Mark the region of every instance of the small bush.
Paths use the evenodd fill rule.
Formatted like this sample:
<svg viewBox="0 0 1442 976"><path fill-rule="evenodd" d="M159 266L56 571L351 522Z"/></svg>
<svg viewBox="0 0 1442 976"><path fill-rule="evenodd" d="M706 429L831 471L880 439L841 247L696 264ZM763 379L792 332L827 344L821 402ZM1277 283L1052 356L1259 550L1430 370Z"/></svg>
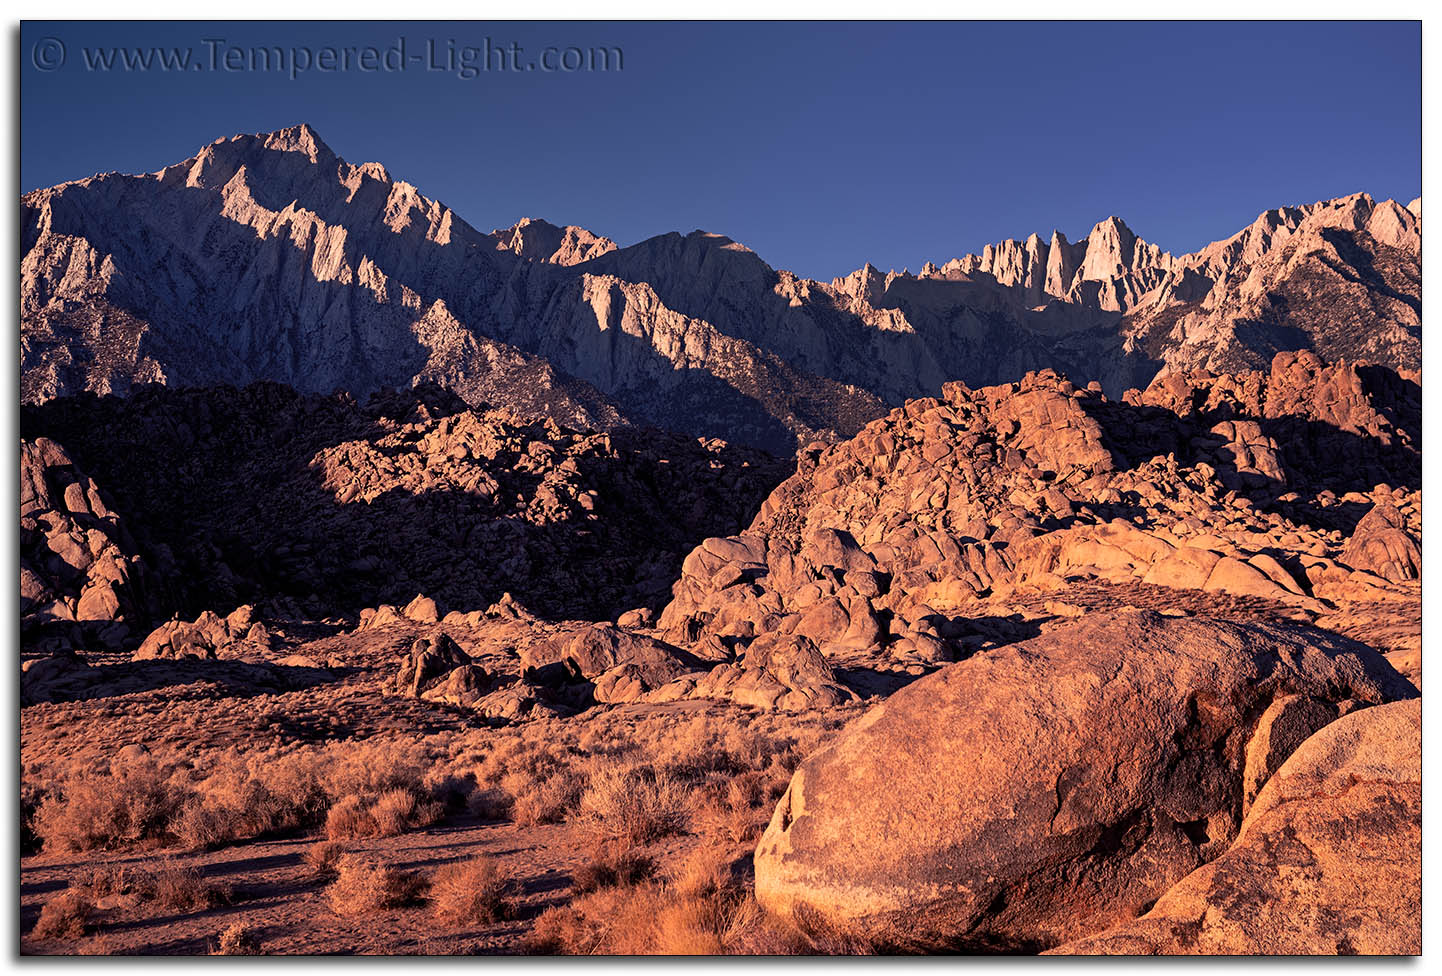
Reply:
<svg viewBox="0 0 1442 976"><path fill-rule="evenodd" d="M238 834L236 819L230 810L217 808L197 799L186 804L181 810L172 825L172 831L180 845L186 850L202 851L215 849L236 839Z"/></svg>
<svg viewBox="0 0 1442 976"><path fill-rule="evenodd" d="M32 937L39 939L76 939L85 935L88 921L94 910L94 905L81 891L68 889L44 903L39 917L31 932Z"/></svg>
<svg viewBox="0 0 1442 976"><path fill-rule="evenodd" d="M338 841L327 840L314 843L307 850L304 856L304 862L320 875L328 875L335 872L339 861L346 852L347 846L344 842Z"/></svg>
<svg viewBox="0 0 1442 976"><path fill-rule="evenodd" d="M241 923L235 923L225 929L219 934L213 955L252 955L259 954L261 948L259 940L252 931Z"/></svg>
<svg viewBox="0 0 1442 976"><path fill-rule="evenodd" d="M113 896L130 894L134 892L138 880L143 876L144 872L128 865L104 865L93 867L79 873L71 883L70 887L84 892L94 900Z"/></svg>
<svg viewBox="0 0 1442 976"><path fill-rule="evenodd" d="M605 889L580 897L568 905L548 909L537 918L525 946L531 953L580 955L601 953L623 955L650 953L655 942L655 920L668 901L668 895L660 884L644 883L633 887Z"/></svg>
<svg viewBox="0 0 1442 976"><path fill-rule="evenodd" d="M590 860L574 873L573 882L577 891L584 894L605 888L632 886L650 878L656 873L655 861L633 848L610 842L603 842L597 846Z"/></svg>
<svg viewBox="0 0 1442 976"><path fill-rule="evenodd" d="M258 837L291 834L325 822L329 810L343 797L373 798L394 791L407 791L417 800L407 826L435 822L444 808L431 802L425 787L425 749L420 743L385 742L339 743L280 754L226 755L206 771L163 766L150 756L117 758L106 773L78 770L44 792L35 787L23 796L26 827L48 852L75 852L177 842L188 849L203 850Z"/></svg>
<svg viewBox="0 0 1442 976"><path fill-rule="evenodd" d="M524 827L563 822L582 796L583 781L578 772L570 767L540 760L533 753L531 767L510 772L503 777L501 785L505 792L514 798L510 817L516 825Z"/></svg>
<svg viewBox="0 0 1442 976"><path fill-rule="evenodd" d="M364 797L357 795L350 795L341 798L332 806L327 816L325 830L328 839L335 841L363 839L378 836L378 826L369 806Z"/></svg>
<svg viewBox="0 0 1442 976"><path fill-rule="evenodd" d="M339 915L358 916L378 911L403 907L416 903L425 892L426 882L420 874L401 870L357 854L350 854L341 858L337 866L337 877L327 890L332 907Z"/></svg>
<svg viewBox="0 0 1442 976"><path fill-rule="evenodd" d="M415 795L405 790L390 790L380 795L371 808L371 815L374 819L378 836L398 836L406 831L417 814L418 803Z"/></svg>
<svg viewBox="0 0 1442 976"><path fill-rule="evenodd" d="M444 805L437 802L423 802L410 790L395 789L388 790L373 798L362 795L344 796L331 807L326 820L326 835L331 840L352 840L379 837L399 836L412 828L432 825L444 816Z"/></svg>
<svg viewBox="0 0 1442 976"><path fill-rule="evenodd" d="M162 908L182 912L196 912L229 903L233 894L228 886L206 881L197 869L170 865L156 870L141 886L142 896Z"/></svg>
<svg viewBox="0 0 1442 976"><path fill-rule="evenodd" d="M456 862L442 866L432 876L430 893L434 912L439 919L451 925L486 924L508 917L512 908L505 896L511 885L492 858L477 856L466 861Z"/></svg>
<svg viewBox="0 0 1442 976"><path fill-rule="evenodd" d="M581 825L626 845L644 844L683 831L687 825L688 790L683 783L666 773L659 773L648 767L625 768L611 764L594 771L579 803L576 819Z"/></svg>
<svg viewBox="0 0 1442 976"><path fill-rule="evenodd" d="M117 954L120 950L110 938L103 934L96 934L85 939L75 947L74 952L76 956L105 956Z"/></svg>

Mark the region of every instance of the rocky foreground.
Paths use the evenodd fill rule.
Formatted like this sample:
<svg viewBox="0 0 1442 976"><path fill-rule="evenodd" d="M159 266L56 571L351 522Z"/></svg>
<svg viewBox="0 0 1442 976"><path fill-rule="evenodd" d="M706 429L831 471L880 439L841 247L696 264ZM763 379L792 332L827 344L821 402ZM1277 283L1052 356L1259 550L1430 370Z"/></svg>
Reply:
<svg viewBox="0 0 1442 976"><path fill-rule="evenodd" d="M208 910L255 927L263 951L315 951L317 932L337 947L415 952L415 931L434 925L397 902L369 923L339 921L279 842L376 800L329 794L258 829L225 821L217 795L281 795L268 762L378 741L424 753L416 797L442 806L401 828L407 865L454 858L462 841L493 851L516 887L511 917L434 934L434 951L862 951L1414 953L1420 951L1420 376L1382 366L1323 361L1306 353L1279 353L1265 370L1169 372L1117 399L1046 370L998 387L948 383L938 398L910 400L843 442L807 444L787 472L758 452L629 429L590 435L464 404L433 387L359 404L267 386L60 399L26 411L22 428L22 746L31 850L22 867L22 916L36 918L45 892L68 886L94 910L71 935L28 936L27 950L173 951L205 947L211 922L157 921L130 902L95 900L79 852L168 846L204 875L242 871L227 852L256 846L281 875L257 876L255 898ZM189 812L74 834L81 779L136 783L139 769L159 769ZM585 830L619 821L599 799L612 781L656 802L644 822L627 818L627 856L651 859L657 875L591 872L575 852ZM399 841L334 829L352 851L396 861ZM700 739L731 729L750 745L690 747L671 740L694 720ZM720 853L704 884L681 861L698 848ZM220 791L226 755L250 764Z"/></svg>

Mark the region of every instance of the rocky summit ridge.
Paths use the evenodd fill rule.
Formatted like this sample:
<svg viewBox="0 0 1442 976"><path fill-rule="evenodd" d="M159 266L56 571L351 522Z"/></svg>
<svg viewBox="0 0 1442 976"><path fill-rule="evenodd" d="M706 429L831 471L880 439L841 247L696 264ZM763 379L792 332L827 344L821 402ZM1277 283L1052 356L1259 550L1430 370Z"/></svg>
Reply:
<svg viewBox="0 0 1442 976"><path fill-rule="evenodd" d="M951 379L977 386L1012 380L1030 370L1054 368L1081 382L1097 380L1114 397L1167 371L1264 369L1276 352L1310 349L1327 361L1346 359L1415 370L1420 364L1420 201L1406 207L1360 195L1266 212L1234 236L1184 256L1164 253L1112 216L1074 244L1059 233L1000 243L912 274L865 268L827 283L772 268L745 246L715 233L665 234L624 248L587 230L529 219L486 235L377 163L347 164L306 124L217 141L184 162L139 177L106 173L22 196L22 397L32 403L80 391L127 393L135 382L195 385L276 380L306 392L368 392L429 380L446 384L472 403L504 404L567 424L607 429L633 421L789 452L800 442L841 439L910 397L934 395Z"/></svg>

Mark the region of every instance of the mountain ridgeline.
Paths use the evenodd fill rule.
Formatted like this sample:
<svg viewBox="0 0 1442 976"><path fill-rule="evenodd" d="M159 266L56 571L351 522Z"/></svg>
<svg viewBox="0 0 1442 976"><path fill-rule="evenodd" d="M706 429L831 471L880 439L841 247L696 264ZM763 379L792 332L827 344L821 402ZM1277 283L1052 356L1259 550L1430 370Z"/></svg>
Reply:
<svg viewBox="0 0 1442 976"><path fill-rule="evenodd" d="M1060 234L1002 243L914 274L862 269L827 283L772 268L741 244L712 233L666 234L624 248L584 229L531 220L486 235L376 163L347 164L307 125L216 141L189 159L149 175L99 175L22 196L21 391L28 404L82 392L128 394L135 383L189 386L277 381L307 393L353 393L438 381L474 404L509 407L525 417L602 430L639 423L790 453L799 444L846 437L908 398L937 395L951 379L979 387L1050 367L1117 397L1162 372L1265 370L1278 351L1309 350L1325 361L1373 362L1406 372L1420 368L1420 200L1406 207L1361 195L1268 211L1232 237L1183 256L1161 252L1112 216L1075 243Z"/></svg>

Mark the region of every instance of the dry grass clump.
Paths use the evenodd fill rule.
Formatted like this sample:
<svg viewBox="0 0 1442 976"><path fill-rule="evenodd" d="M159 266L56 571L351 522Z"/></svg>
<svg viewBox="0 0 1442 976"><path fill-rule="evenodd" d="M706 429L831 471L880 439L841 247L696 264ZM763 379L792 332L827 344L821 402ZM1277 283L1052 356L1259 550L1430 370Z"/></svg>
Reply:
<svg viewBox="0 0 1442 976"><path fill-rule="evenodd" d="M121 951L111 938L103 934L95 934L77 944L74 948L74 955L79 956L105 956L117 954Z"/></svg>
<svg viewBox="0 0 1442 976"><path fill-rule="evenodd" d="M668 880L644 882L633 886L604 888L576 899L569 905L547 910L537 920L528 947L535 952L573 954L715 954L727 951L727 938L746 891L744 879L733 870L728 855L716 848L703 848L691 856Z"/></svg>
<svg viewBox="0 0 1442 976"><path fill-rule="evenodd" d="M659 883L647 883L629 888L606 888L578 899L567 905L548 909L537 917L527 941L527 948L531 953L577 955L600 954L632 955L649 953L654 942L653 931L656 917L667 902L668 895Z"/></svg>
<svg viewBox="0 0 1442 976"><path fill-rule="evenodd" d="M35 939L77 939L85 935L88 922L96 907L83 892L71 887L47 901L43 906L38 919L30 934Z"/></svg>
<svg viewBox="0 0 1442 976"><path fill-rule="evenodd" d="M656 864L654 860L635 848L612 841L602 841L594 850L590 860L573 874L573 884L578 892L584 894L612 887L630 887L649 879L656 874Z"/></svg>
<svg viewBox="0 0 1442 976"><path fill-rule="evenodd" d="M70 887L93 901L109 898L119 898L131 906L151 905L167 911L195 912L230 903L233 895L230 885L205 879L197 868L181 866L172 862L162 862L156 867L147 868L130 865L109 865L95 867L77 876Z"/></svg>
<svg viewBox="0 0 1442 976"><path fill-rule="evenodd" d="M553 773L544 778L536 778L525 772L509 775L503 780L504 788L514 797L511 812L512 821L522 827L563 822L577 803L582 793L584 782L570 769Z"/></svg>
<svg viewBox="0 0 1442 976"><path fill-rule="evenodd" d="M81 890L94 899L100 899L115 895L124 895L134 892L145 872L131 865L99 865L83 870L74 877L70 884L71 888Z"/></svg>
<svg viewBox="0 0 1442 976"><path fill-rule="evenodd" d="M822 955L827 956L872 955L877 950L867 939L832 924L813 912L802 910L790 918L782 918L766 912L750 895L735 910L723 940L727 954L738 955Z"/></svg>
<svg viewBox="0 0 1442 976"><path fill-rule="evenodd" d="M225 929L219 934L213 955L252 955L259 954L261 950L260 941L253 931L241 923L235 923Z"/></svg>
<svg viewBox="0 0 1442 976"><path fill-rule="evenodd" d="M623 766L604 761L590 775L588 784L580 797L574 820L587 829L626 845L645 844L683 831L688 824L689 787L671 774L648 766Z"/></svg>
<svg viewBox="0 0 1442 976"><path fill-rule="evenodd" d="M323 840L310 845L307 849L303 859L318 875L326 876L335 872L339 861L347 851L347 845L340 841Z"/></svg>
<svg viewBox="0 0 1442 976"><path fill-rule="evenodd" d="M775 803L763 772L751 771L728 778L721 774L713 774L691 792L689 800L691 821L696 832L716 842L750 846L758 839L773 811Z"/></svg>
<svg viewBox="0 0 1442 976"><path fill-rule="evenodd" d="M175 865L166 865L152 872L138 886L141 900L152 902L158 907L174 911L189 912L201 911L229 903L233 895L230 886L204 879L199 870L193 867L188 868Z"/></svg>
<svg viewBox="0 0 1442 976"><path fill-rule="evenodd" d="M411 829L434 824L444 816L445 809L443 803L424 801L408 789L390 789L377 796L351 795L342 797L331 807L326 819L326 836L332 840L351 840L378 837L398 836Z"/></svg>
<svg viewBox="0 0 1442 976"><path fill-rule="evenodd" d="M475 765L467 776L475 785L467 802L471 812L484 819L499 820L508 818L522 827L562 822L577 803L584 785L584 774L573 761L579 754L571 747L546 741L529 741L515 734L493 742L486 754L467 753L466 760Z"/></svg>
<svg viewBox="0 0 1442 976"><path fill-rule="evenodd" d="M567 905L549 909L537 918L526 948L536 953L703 955L730 954L871 954L870 944L814 918L781 919L764 912L752 897L741 863L724 848L705 846L696 850L667 877L630 886L603 888L577 898Z"/></svg>
<svg viewBox="0 0 1442 976"><path fill-rule="evenodd" d="M416 904L424 895L427 885L423 876L417 872L405 871L362 855L348 854L341 858L337 866L337 878L326 891L333 909L340 915L357 916Z"/></svg>
<svg viewBox="0 0 1442 976"><path fill-rule="evenodd" d="M432 875L430 893L434 915L449 925L488 924L508 917L513 909L506 896L511 886L510 881L501 871L496 861L483 855L444 865Z"/></svg>

